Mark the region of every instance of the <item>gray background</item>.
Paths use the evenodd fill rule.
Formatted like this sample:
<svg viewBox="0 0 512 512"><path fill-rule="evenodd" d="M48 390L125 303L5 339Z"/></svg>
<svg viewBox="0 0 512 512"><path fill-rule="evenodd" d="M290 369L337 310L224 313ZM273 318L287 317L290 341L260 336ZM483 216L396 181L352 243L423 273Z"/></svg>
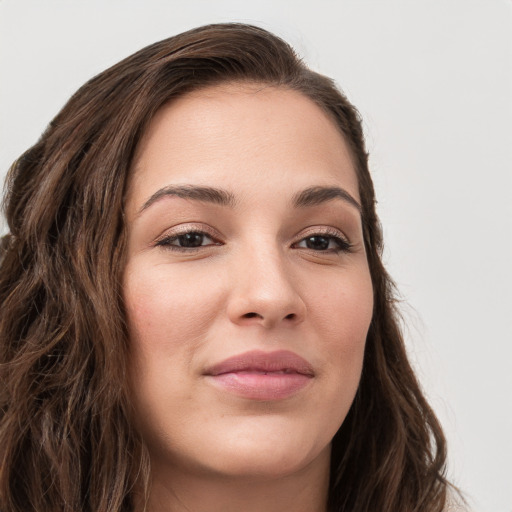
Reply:
<svg viewBox="0 0 512 512"><path fill-rule="evenodd" d="M450 444L449 475L469 494L475 512L512 512L512 163L512 2L508 0L401 0L230 1L0 0L0 177L4 175L11 162L37 138L68 97L88 78L143 46L197 25L222 21L245 21L270 29L287 39L314 69L333 77L363 114L386 243L385 260L402 293L408 348L426 391L445 428Z"/></svg>

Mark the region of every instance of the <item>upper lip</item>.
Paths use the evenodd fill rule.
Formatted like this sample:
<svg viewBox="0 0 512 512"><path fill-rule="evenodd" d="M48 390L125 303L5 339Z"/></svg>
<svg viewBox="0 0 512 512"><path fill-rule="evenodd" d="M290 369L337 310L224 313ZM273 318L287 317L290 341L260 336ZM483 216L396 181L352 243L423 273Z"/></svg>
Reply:
<svg viewBox="0 0 512 512"><path fill-rule="evenodd" d="M254 350L237 355L228 358L207 368L204 375L216 376L227 373L244 372L250 371L259 372L285 372L302 374L308 376L314 376L313 366L305 359L293 352L285 350L280 350L271 352L267 352L259 350Z"/></svg>

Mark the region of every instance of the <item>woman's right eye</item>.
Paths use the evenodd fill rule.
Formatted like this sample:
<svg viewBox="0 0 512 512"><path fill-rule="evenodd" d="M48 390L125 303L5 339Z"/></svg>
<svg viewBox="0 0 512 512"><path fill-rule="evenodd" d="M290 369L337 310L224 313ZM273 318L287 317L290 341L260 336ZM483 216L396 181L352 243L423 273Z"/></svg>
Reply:
<svg viewBox="0 0 512 512"><path fill-rule="evenodd" d="M200 231L189 231L178 234L167 236L157 241L156 245L168 249L182 251L192 250L207 246L220 245L219 243L213 240L211 236L204 232Z"/></svg>

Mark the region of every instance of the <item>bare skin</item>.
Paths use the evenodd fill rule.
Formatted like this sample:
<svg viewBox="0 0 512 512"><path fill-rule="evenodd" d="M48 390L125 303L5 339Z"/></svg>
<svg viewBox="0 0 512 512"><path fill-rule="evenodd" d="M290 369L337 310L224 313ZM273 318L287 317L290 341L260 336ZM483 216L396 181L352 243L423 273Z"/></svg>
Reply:
<svg viewBox="0 0 512 512"><path fill-rule="evenodd" d="M328 476L328 466L321 461L317 461L317 467L306 467L302 472L278 479L257 478L253 476L248 478L224 477L209 475L199 478L195 475L179 474L174 473L167 479L162 472L157 480L153 484L152 491L147 510L154 512L197 512L201 511L226 512L255 512L292 510L298 512L325 512L327 508Z"/></svg>
<svg viewBox="0 0 512 512"><path fill-rule="evenodd" d="M269 512L287 510L298 512L326 512L331 441L348 412L360 380L365 343L373 308L373 293L363 241L357 179L347 146L334 124L314 103L297 92L261 85L229 84L195 92L164 106L153 119L136 152L126 202L128 250L123 286L130 333L132 390L137 423L150 453L152 481L146 512ZM268 372L252 366L216 375L215 368L240 357L244 365L255 356L280 367Z"/></svg>

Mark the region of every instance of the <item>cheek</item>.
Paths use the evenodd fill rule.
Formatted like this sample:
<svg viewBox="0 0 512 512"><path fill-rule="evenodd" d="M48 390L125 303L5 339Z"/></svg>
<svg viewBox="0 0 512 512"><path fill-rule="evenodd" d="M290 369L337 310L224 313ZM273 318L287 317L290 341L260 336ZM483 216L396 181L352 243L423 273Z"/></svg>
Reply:
<svg viewBox="0 0 512 512"><path fill-rule="evenodd" d="M149 349L153 352L175 351L187 347L191 350L195 345L194 341L201 339L206 332L222 301L222 289L214 282L216 277L211 275L204 280L197 276L192 282L188 274L172 271L168 266L162 265L155 268L127 271L124 283L124 296L132 345L138 345L134 349Z"/></svg>
<svg viewBox="0 0 512 512"><path fill-rule="evenodd" d="M134 420L149 445L154 447L157 452L163 449L162 443L173 433L181 431L173 426L181 417L181 412L194 397L196 381L194 357L207 336L208 329L221 306L223 290L213 282L216 278L212 275L192 281L189 275L175 271L168 265L146 266L131 264L126 268L123 290L130 340L130 368L131 396L136 412Z"/></svg>
<svg viewBox="0 0 512 512"><path fill-rule="evenodd" d="M373 312L373 290L368 271L363 267L360 272L342 276L339 280L333 279L325 282L322 290L311 291L310 311L313 322L313 327L318 334L319 345L326 360L324 368L324 374L333 404L338 404L329 411L335 416L334 421L338 428L342 422L352 402L358 387L362 369L367 335Z"/></svg>
<svg viewBox="0 0 512 512"><path fill-rule="evenodd" d="M359 272L348 273L337 279L326 280L321 288L312 288L308 293L310 297L309 303L316 327L323 333L322 338L335 343L336 351L341 354L355 350L359 352L364 344L373 312L373 289L369 273L364 266Z"/></svg>

